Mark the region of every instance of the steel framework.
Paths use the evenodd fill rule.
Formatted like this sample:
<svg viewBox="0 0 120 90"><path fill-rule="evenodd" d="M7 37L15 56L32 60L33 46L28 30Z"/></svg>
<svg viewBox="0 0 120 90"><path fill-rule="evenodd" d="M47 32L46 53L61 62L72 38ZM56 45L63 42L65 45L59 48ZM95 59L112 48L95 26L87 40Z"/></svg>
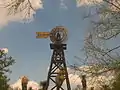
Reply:
<svg viewBox="0 0 120 90"><path fill-rule="evenodd" d="M62 44L60 43L58 44L50 44L50 48L53 49L53 53L51 58L51 62L49 70L47 79L47 83L46 90L48 90L48 88L50 80L54 83L54 86L49 90L54 90L56 87L56 90L64 90L64 88L62 86L63 83L66 79L67 89L67 90L71 90L70 83L69 81L67 69L65 60L64 51L65 49L66 51L66 44ZM60 70L61 71L64 70L62 74L63 76L63 80L59 81L61 80L58 81L56 80L58 75L59 75Z"/></svg>

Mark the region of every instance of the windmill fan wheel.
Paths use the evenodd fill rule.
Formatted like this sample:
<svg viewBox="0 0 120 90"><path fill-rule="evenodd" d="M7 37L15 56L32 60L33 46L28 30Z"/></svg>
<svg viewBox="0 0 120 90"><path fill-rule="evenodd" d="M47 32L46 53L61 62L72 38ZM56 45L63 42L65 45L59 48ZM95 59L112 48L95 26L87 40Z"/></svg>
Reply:
<svg viewBox="0 0 120 90"><path fill-rule="evenodd" d="M61 26L55 26L57 27L53 28L50 34L50 40L54 43L61 43L66 41L67 39L67 29L65 27Z"/></svg>

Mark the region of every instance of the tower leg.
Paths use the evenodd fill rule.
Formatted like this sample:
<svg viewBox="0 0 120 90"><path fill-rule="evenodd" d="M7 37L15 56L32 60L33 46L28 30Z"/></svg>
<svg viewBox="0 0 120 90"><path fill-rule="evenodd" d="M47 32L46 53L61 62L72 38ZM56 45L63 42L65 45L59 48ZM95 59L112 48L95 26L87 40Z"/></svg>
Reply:
<svg viewBox="0 0 120 90"><path fill-rule="evenodd" d="M53 49L53 55L52 53L51 63L49 69L47 80L46 89L44 90L48 90L49 85L50 81L52 81L54 85L52 88L51 85L49 90L66 90L66 89L63 88L62 85L64 81L66 81L66 85L67 89L68 90L72 90L71 89L69 81L67 69L65 60L64 51L66 44L61 44L57 45L55 44L51 44L51 49Z"/></svg>

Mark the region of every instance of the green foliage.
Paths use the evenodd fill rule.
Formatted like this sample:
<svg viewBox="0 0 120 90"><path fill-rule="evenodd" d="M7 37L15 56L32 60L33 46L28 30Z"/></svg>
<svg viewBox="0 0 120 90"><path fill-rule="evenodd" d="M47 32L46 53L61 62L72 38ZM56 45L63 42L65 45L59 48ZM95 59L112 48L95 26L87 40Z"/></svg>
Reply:
<svg viewBox="0 0 120 90"><path fill-rule="evenodd" d="M10 86L6 83L10 80L8 79L6 79L8 78L4 75L2 73L0 76L0 90L8 90L6 89Z"/></svg>
<svg viewBox="0 0 120 90"><path fill-rule="evenodd" d="M9 86L8 83L8 81L11 79L7 78L6 73L11 73L10 69L9 69L11 65L13 65L15 62L14 58L13 60L12 57L7 57L7 54L5 54L0 51L0 53L3 53L1 54L0 55L0 90L7 90Z"/></svg>

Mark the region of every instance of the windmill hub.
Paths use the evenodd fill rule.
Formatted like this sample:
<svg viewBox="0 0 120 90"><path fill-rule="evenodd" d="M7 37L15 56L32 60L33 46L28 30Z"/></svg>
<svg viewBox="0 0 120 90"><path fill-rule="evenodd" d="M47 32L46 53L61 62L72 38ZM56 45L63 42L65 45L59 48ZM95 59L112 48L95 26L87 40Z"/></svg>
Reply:
<svg viewBox="0 0 120 90"><path fill-rule="evenodd" d="M61 26L56 26L55 29L54 27L50 33L50 40L54 43L62 43L66 41L67 39L67 29L65 27Z"/></svg>

